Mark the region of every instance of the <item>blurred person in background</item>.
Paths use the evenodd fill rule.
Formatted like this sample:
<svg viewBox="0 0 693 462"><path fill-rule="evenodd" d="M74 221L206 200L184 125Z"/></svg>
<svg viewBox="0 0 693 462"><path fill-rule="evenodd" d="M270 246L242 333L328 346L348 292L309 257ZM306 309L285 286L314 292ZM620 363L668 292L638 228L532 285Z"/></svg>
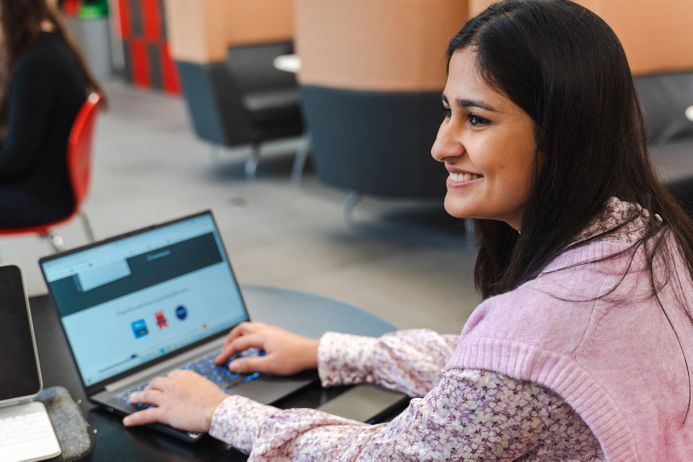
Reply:
<svg viewBox="0 0 693 462"><path fill-rule="evenodd" d="M43 224L64 218L73 211L74 201L67 170L67 144L73 122L89 91L103 92L88 69L80 52L69 36L56 10L44 0L0 0L0 119L0 229L20 228Z"/></svg>

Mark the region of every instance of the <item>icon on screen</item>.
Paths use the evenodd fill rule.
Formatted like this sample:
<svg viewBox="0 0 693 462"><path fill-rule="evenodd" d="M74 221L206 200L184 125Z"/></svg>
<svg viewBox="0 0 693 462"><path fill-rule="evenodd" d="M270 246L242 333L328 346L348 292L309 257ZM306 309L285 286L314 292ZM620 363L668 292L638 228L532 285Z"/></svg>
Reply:
<svg viewBox="0 0 693 462"><path fill-rule="evenodd" d="M179 305L176 309L176 317L181 321L186 319L188 314L188 311L185 306Z"/></svg>
<svg viewBox="0 0 693 462"><path fill-rule="evenodd" d="M156 321L159 328L159 329L163 329L168 327L168 323L163 311L157 311L155 314Z"/></svg>
<svg viewBox="0 0 693 462"><path fill-rule="evenodd" d="M149 333L144 319L139 319L139 320L132 322L131 325L135 338L140 338L147 335Z"/></svg>

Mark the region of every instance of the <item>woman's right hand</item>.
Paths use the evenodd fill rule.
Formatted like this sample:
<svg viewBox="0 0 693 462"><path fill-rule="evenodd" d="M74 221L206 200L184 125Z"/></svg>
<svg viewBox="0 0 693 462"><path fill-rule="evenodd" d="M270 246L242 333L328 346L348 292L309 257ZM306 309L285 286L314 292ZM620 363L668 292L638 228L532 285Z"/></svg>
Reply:
<svg viewBox="0 0 693 462"><path fill-rule="evenodd" d="M231 371L240 373L253 372L269 373L277 375L291 375L307 369L317 369L317 358L319 341L297 335L276 327L254 322L243 322L232 329L225 340L222 351L215 359L216 364L222 364L227 361L230 356L250 348L259 348L265 352L265 356L253 356L235 359L228 365Z"/></svg>

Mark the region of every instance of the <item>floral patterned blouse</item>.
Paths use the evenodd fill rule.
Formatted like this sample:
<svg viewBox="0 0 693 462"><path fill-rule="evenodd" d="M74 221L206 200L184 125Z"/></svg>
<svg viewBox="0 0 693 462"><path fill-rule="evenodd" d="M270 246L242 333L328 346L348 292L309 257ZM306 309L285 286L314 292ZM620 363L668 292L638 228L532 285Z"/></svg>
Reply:
<svg viewBox="0 0 693 462"><path fill-rule="evenodd" d="M399 461L551 461L576 462L605 460L598 442L586 424L562 398L550 390L533 382L516 380L491 371L467 369L443 369L458 341L457 335L440 335L428 330L407 330L386 334L379 339L327 332L321 339L318 354L318 372L324 387L371 382L405 393L413 398L407 408L391 422L374 425L353 421L310 409L279 410L236 395L228 398L215 410L210 430L211 435L249 454L249 460L351 461L356 460ZM575 238L577 242L605 232L605 239L632 242L641 236L651 215L639 205L610 198L605 205L603 213ZM662 219L655 213L654 218L661 223Z"/></svg>
<svg viewBox="0 0 693 462"><path fill-rule="evenodd" d="M407 409L389 423L369 425L310 409L293 409L281 410L238 396L230 396L218 407L213 416L210 434L250 455L249 460L350 461L354 460L409 461L459 460L466 461L604 461L599 444L586 425L562 399L546 388L531 382L514 380L502 375L482 370L442 370L457 341L457 336L437 334L427 330L409 330L387 334L379 339L327 332L320 340L318 370L323 386L329 386L370 382L403 392L413 397Z"/></svg>

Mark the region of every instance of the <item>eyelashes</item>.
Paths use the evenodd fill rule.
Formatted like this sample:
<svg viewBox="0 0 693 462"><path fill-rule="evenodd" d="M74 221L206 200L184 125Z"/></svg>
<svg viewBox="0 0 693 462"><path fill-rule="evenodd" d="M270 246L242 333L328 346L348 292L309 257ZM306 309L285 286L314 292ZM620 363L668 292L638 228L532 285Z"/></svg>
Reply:
<svg viewBox="0 0 693 462"><path fill-rule="evenodd" d="M469 124L475 127L480 126L486 125L490 122L488 120L473 114L469 114L468 117Z"/></svg>
<svg viewBox="0 0 693 462"><path fill-rule="evenodd" d="M490 121L471 112L466 115L468 123L473 127L478 127L490 124ZM451 116L451 108L443 106L442 109L442 113L445 119L449 119Z"/></svg>

